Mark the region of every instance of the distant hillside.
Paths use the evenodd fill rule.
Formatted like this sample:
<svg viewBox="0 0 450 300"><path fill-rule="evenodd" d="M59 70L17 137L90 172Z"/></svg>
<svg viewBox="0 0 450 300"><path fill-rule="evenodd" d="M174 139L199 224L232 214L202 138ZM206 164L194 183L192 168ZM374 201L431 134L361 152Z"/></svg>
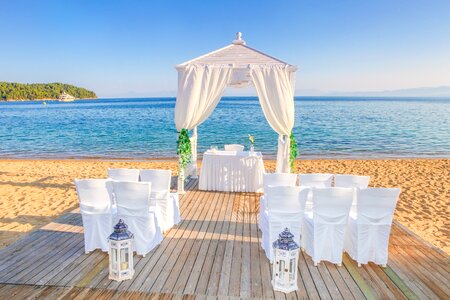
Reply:
<svg viewBox="0 0 450 300"><path fill-rule="evenodd" d="M325 92L317 90L307 89L300 90L296 90L296 95L303 96L345 96L378 97L450 97L450 86L441 86L437 87L425 87L395 90L373 91L349 92Z"/></svg>
<svg viewBox="0 0 450 300"><path fill-rule="evenodd" d="M83 88L67 84L57 83L42 83L28 84L4 82L0 82L0 101L17 100L29 100L52 99L59 99L62 92L66 92L74 97L79 99L90 98L97 98L97 95L93 92Z"/></svg>

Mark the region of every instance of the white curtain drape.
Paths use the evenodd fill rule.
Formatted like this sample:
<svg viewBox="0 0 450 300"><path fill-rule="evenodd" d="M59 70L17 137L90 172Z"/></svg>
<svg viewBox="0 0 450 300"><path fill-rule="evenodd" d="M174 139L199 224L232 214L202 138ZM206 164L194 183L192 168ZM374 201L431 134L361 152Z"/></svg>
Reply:
<svg viewBox="0 0 450 300"><path fill-rule="evenodd" d="M291 72L286 66L255 66L250 68L250 74L257 92L259 100L266 118L271 127L279 134L278 142L277 163L276 171L280 173L290 173L289 161L290 151L290 134L294 125L294 97L295 73Z"/></svg>
<svg viewBox="0 0 450 300"><path fill-rule="evenodd" d="M222 95L230 80L232 68L228 66L188 65L184 68L178 70L178 90L175 111L175 123L178 131L184 128L191 130L206 120L210 115L217 105Z"/></svg>
<svg viewBox="0 0 450 300"><path fill-rule="evenodd" d="M206 120L216 107L225 89L230 81L232 70L230 66L189 65L185 68L178 70L178 90L175 111L175 122L178 132L182 129L194 130L192 137L190 138L192 151L191 163L186 168L186 173L196 179L197 175L197 132L196 127Z"/></svg>

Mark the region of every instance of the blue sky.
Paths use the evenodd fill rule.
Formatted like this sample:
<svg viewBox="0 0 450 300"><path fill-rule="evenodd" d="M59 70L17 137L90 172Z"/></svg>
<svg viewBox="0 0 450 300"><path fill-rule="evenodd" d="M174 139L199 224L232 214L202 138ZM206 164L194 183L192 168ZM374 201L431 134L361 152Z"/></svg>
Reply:
<svg viewBox="0 0 450 300"><path fill-rule="evenodd" d="M300 93L369 91L450 85L450 0L445 0L309 1L97 1L40 0L36 1L0 0L0 81L31 82L64 82L82 86L94 90L101 97L135 97L175 95L177 77L174 65L229 44L240 30L248 45L298 66L297 87Z"/></svg>

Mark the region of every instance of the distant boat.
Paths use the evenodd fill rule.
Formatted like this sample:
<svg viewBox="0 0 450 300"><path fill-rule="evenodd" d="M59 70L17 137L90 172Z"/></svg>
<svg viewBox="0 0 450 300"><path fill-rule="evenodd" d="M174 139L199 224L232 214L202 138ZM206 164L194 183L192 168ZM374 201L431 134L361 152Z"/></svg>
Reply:
<svg viewBox="0 0 450 300"><path fill-rule="evenodd" d="M59 101L64 102L69 102L74 100L76 98L64 92L62 92L60 96Z"/></svg>

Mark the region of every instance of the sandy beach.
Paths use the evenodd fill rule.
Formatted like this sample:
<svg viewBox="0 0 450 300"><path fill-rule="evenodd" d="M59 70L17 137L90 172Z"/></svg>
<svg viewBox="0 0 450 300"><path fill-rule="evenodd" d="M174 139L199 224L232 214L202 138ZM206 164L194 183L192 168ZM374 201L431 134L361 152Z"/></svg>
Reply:
<svg viewBox="0 0 450 300"><path fill-rule="evenodd" d="M65 160L0 160L0 248L7 246L28 233L41 227L61 215L77 207L78 203L73 182L74 178L105 178L107 167L148 168L159 168L170 169L176 172L176 162L163 160L142 162L132 161ZM431 243L450 253L450 205L450 159L391 159L387 160L298 160L296 166L297 173L306 173L317 172L371 175L370 187L401 187L402 191L395 215L398 221ZM266 161L266 170L274 170L275 161Z"/></svg>

